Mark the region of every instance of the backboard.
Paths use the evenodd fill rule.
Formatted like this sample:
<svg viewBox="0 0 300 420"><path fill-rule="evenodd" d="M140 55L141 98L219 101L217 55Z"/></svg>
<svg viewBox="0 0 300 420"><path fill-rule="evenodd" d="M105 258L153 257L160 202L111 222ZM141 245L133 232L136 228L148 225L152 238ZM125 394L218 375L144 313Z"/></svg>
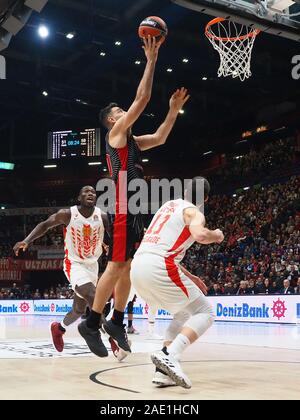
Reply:
<svg viewBox="0 0 300 420"><path fill-rule="evenodd" d="M209 0L172 0L173 3L189 9L215 17L222 17L244 25L257 28L264 32L290 39L300 42L300 0Z"/></svg>

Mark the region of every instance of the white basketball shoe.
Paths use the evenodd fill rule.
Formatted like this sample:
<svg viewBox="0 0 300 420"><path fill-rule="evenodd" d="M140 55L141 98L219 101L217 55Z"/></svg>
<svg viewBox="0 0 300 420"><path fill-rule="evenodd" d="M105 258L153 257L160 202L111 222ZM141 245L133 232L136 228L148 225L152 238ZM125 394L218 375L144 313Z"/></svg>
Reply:
<svg viewBox="0 0 300 420"><path fill-rule="evenodd" d="M188 377L184 374L178 361L175 360L172 356L167 354L163 351L159 351L151 354L151 359L155 366L161 370L168 375L171 380L175 382L177 385L187 389L191 388L192 384Z"/></svg>
<svg viewBox="0 0 300 420"><path fill-rule="evenodd" d="M156 385L159 388L174 386L176 386L176 383L167 375L161 372L156 371L152 380L152 383Z"/></svg>

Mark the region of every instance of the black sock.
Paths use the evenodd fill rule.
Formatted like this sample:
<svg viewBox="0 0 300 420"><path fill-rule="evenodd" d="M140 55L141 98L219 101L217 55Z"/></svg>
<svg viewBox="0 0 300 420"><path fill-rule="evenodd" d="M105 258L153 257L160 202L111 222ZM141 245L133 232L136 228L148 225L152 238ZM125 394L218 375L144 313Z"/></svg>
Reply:
<svg viewBox="0 0 300 420"><path fill-rule="evenodd" d="M112 321L114 324L119 326L123 326L124 318L124 312L121 312L115 309L114 310L112 318Z"/></svg>
<svg viewBox="0 0 300 420"><path fill-rule="evenodd" d="M95 329L95 330L99 329L101 321L101 312L100 314L92 310L91 311L89 315L89 316L86 321L87 325L88 328Z"/></svg>
<svg viewBox="0 0 300 420"><path fill-rule="evenodd" d="M128 320L128 327L131 328L133 323L133 321L132 320Z"/></svg>
<svg viewBox="0 0 300 420"><path fill-rule="evenodd" d="M59 324L59 327L58 327L60 331L62 331L64 334L66 331L67 330L60 325L62 324Z"/></svg>
<svg viewBox="0 0 300 420"><path fill-rule="evenodd" d="M167 351L167 347L165 346L162 350L166 355L170 355L169 354Z"/></svg>

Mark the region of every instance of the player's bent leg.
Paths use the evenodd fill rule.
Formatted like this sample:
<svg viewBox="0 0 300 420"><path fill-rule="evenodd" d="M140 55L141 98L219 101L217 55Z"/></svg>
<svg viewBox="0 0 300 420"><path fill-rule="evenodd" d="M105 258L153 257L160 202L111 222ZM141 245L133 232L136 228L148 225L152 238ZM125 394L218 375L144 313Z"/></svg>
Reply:
<svg viewBox="0 0 300 420"><path fill-rule="evenodd" d="M125 263L123 263L123 270L119 279L116 285L115 292L115 308L113 314L112 319L104 324L103 323L103 327L107 334L114 339L114 340L123 351L127 353L131 353L131 349L126 332L124 322L124 313L130 291L131 286L129 272L130 274L130 266L131 260L129 260Z"/></svg>
<svg viewBox="0 0 300 420"><path fill-rule="evenodd" d="M169 346L164 348L162 351L152 354L151 358L156 367L157 367L167 374L176 384L186 388L190 388L192 384L188 377L183 372L178 361L185 349L207 331L207 330L213 323L215 318L212 308L205 297L201 295L195 300L185 307L184 312L187 312L190 316L188 320L183 325L183 327L180 332Z"/></svg>
<svg viewBox="0 0 300 420"><path fill-rule="evenodd" d="M109 262L106 269L97 285L95 297L92 310L87 320L79 324L78 329L80 333L87 343L88 346L93 353L100 357L105 357L109 355L102 341L99 330L101 324L103 311L106 304L113 291L118 280L123 274L125 263ZM106 332L111 336L113 335L105 329Z"/></svg>
<svg viewBox="0 0 300 420"><path fill-rule="evenodd" d="M187 312L181 311L174 315L174 316L167 329L165 333L165 336L164 347L166 347L170 345L176 337L181 331L184 325L188 320L190 318L190 314Z"/></svg>
<svg viewBox="0 0 300 420"><path fill-rule="evenodd" d="M52 337L53 344L55 348L58 352L62 352L64 348L64 344L63 335L65 334L67 327L73 323L80 318L85 311L86 306L87 302L76 294L74 296L72 310L66 315L61 323L55 322L52 323L50 328Z"/></svg>
<svg viewBox="0 0 300 420"><path fill-rule="evenodd" d="M128 320L127 334L139 334L139 332L134 328L133 323L133 315L134 303L136 300L136 294L133 299L134 300L129 301L127 306Z"/></svg>
<svg viewBox="0 0 300 420"><path fill-rule="evenodd" d="M85 340L91 352L92 352L99 357L108 357L108 351L101 338L101 334L99 330L101 321L101 315L96 323L96 328L90 328L88 325L88 321L92 315L92 310L88 318L88 319L82 322L78 326L78 330L80 334ZM93 307L94 297L95 299L96 288L93 283L88 283L80 286L76 286L76 293L80 294L85 300L88 303L89 307Z"/></svg>

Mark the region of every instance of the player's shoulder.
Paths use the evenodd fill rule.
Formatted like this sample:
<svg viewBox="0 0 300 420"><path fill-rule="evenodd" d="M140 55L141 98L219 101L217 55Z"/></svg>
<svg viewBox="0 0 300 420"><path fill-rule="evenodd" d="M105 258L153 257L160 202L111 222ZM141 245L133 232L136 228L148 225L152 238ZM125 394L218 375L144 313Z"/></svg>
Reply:
<svg viewBox="0 0 300 420"><path fill-rule="evenodd" d="M58 210L58 211L55 216L56 216L57 221L58 221L63 224L68 225L70 221L72 213L70 208L66 209L62 209Z"/></svg>
<svg viewBox="0 0 300 420"><path fill-rule="evenodd" d="M67 209L62 209L58 210L57 214L62 215L71 215L71 208L65 208Z"/></svg>
<svg viewBox="0 0 300 420"><path fill-rule="evenodd" d="M184 217L186 221L190 221L196 218L200 223L200 221L204 223L205 223L205 217L201 211L195 206L191 205L191 206L184 208L183 213Z"/></svg>

